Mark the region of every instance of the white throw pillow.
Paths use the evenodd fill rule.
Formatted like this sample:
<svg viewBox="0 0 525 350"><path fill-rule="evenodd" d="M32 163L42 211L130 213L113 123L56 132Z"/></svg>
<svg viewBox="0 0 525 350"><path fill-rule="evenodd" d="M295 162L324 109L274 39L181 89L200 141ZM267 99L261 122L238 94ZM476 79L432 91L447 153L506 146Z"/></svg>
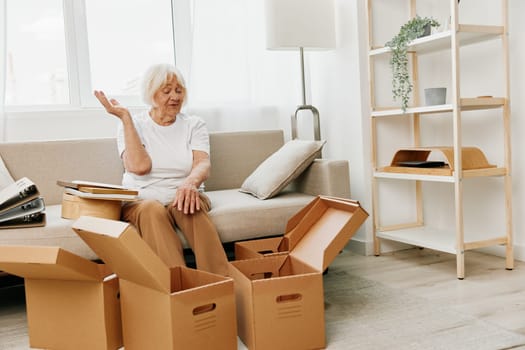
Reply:
<svg viewBox="0 0 525 350"><path fill-rule="evenodd" d="M322 148L326 141L292 140L286 143L278 150L261 163L245 180L242 185L240 191L251 194L260 199L267 199L276 195L292 181L300 175L313 161Z"/></svg>
<svg viewBox="0 0 525 350"><path fill-rule="evenodd" d="M11 175L7 169L4 162L2 158L0 156L0 190L15 182Z"/></svg>

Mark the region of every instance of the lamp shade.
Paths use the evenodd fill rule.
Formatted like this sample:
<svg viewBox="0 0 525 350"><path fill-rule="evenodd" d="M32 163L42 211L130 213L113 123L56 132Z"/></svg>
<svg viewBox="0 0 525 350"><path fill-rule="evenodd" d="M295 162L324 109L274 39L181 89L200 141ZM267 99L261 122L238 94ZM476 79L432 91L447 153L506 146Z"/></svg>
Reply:
<svg viewBox="0 0 525 350"><path fill-rule="evenodd" d="M267 49L296 49L299 47L310 49L326 49L335 48L335 11L334 0L265 0L266 40Z"/></svg>

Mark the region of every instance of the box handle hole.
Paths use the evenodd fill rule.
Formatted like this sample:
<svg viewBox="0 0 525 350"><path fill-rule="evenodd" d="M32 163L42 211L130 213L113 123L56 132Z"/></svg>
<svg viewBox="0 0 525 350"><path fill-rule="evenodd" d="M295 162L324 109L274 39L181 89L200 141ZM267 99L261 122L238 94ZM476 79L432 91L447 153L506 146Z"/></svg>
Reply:
<svg viewBox="0 0 525 350"><path fill-rule="evenodd" d="M193 315L198 315L209 312L215 310L216 306L216 304L214 303L209 303L211 304L206 304L201 306L195 307L193 310Z"/></svg>
<svg viewBox="0 0 525 350"><path fill-rule="evenodd" d="M250 279L252 280L265 279L271 278L273 275L273 273L271 272L262 272L258 273L253 273L250 275Z"/></svg>
<svg viewBox="0 0 525 350"><path fill-rule="evenodd" d="M302 295L299 293L292 293L294 294L281 295L276 297L276 301L277 303L290 302L300 301L302 299Z"/></svg>

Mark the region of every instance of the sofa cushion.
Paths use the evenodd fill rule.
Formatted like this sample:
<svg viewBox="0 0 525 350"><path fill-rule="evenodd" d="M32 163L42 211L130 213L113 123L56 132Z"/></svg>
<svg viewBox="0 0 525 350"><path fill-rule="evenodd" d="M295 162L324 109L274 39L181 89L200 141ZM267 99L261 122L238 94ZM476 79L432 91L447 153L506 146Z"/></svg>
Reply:
<svg viewBox="0 0 525 350"><path fill-rule="evenodd" d="M271 198L277 194L302 173L314 160L326 141L294 140L289 141L264 161L246 178L241 187L240 191L251 194L260 199L266 199Z"/></svg>
<svg viewBox="0 0 525 350"><path fill-rule="evenodd" d="M302 193L285 191L270 199L265 200L261 200L251 195L241 192L237 189L206 192L212 203L212 207L209 214L216 227L222 242L231 242L246 239L250 239L283 234L285 230L289 218L313 200L314 196Z"/></svg>

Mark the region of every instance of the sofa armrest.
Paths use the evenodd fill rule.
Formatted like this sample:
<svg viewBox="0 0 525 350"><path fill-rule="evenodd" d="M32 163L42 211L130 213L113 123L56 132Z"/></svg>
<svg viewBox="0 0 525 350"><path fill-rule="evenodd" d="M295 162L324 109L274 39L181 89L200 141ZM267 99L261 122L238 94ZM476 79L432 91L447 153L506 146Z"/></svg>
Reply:
<svg viewBox="0 0 525 350"><path fill-rule="evenodd" d="M293 186L294 190L311 195L324 195L350 199L350 182L349 165L347 160L315 159L313 163L293 182Z"/></svg>

